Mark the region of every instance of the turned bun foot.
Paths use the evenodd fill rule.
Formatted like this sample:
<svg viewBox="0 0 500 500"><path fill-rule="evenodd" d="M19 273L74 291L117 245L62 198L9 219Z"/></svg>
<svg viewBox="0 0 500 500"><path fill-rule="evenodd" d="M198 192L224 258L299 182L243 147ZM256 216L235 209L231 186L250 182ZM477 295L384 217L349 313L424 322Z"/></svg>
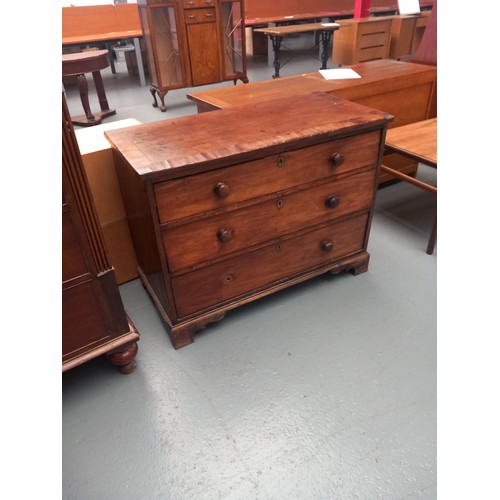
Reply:
<svg viewBox="0 0 500 500"><path fill-rule="evenodd" d="M111 363L119 368L120 373L125 374L129 374L133 372L136 368L137 364L135 358L138 351L137 343L133 343L128 345L124 351L121 347L119 351L111 351L106 354Z"/></svg>

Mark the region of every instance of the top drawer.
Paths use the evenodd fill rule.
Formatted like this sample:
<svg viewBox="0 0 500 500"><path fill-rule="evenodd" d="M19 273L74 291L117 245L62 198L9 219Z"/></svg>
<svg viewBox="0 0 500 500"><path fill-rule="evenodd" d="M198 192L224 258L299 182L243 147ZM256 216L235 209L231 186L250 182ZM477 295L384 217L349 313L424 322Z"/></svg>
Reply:
<svg viewBox="0 0 500 500"><path fill-rule="evenodd" d="M381 17L376 20L372 20L369 22L360 22L357 27L358 27L358 36L362 37L365 36L371 36L377 34L381 34L390 33L391 30L392 20L391 18L385 18Z"/></svg>
<svg viewBox="0 0 500 500"><path fill-rule="evenodd" d="M160 224L258 197L297 186L323 178L351 171L366 166L375 164L378 158L380 131L374 131L368 133L341 139L293 151L286 152L245 163L196 175L156 184L154 187Z"/></svg>
<svg viewBox="0 0 500 500"><path fill-rule="evenodd" d="M193 8L214 7L215 5L215 0L184 0L184 8L188 9Z"/></svg>

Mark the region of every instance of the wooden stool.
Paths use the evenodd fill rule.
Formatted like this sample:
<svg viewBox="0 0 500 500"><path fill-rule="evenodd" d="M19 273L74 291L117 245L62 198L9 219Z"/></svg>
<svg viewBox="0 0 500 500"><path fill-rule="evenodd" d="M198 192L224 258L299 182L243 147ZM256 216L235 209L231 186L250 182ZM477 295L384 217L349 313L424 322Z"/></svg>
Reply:
<svg viewBox="0 0 500 500"><path fill-rule="evenodd" d="M71 119L73 124L83 126L92 126L100 124L103 118L116 114L116 110L110 109L107 100L101 75L100 70L109 66L109 61L108 50L92 51L62 55L62 76L76 76L78 84L82 104L85 114ZM92 113L90 109L88 94L88 86L85 73L92 72L93 77L99 101L101 112Z"/></svg>

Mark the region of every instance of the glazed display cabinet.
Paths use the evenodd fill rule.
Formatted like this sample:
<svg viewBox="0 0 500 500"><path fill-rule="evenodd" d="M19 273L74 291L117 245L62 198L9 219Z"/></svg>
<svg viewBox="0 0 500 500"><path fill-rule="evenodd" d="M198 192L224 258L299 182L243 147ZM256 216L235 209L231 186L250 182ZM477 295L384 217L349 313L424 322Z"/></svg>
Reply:
<svg viewBox="0 0 500 500"><path fill-rule="evenodd" d="M148 68L151 79L150 91L153 97L153 105L166 112L165 96L169 90L204 85L233 80L236 85L237 79L247 84L244 15L244 0L138 0L140 19L147 51Z"/></svg>

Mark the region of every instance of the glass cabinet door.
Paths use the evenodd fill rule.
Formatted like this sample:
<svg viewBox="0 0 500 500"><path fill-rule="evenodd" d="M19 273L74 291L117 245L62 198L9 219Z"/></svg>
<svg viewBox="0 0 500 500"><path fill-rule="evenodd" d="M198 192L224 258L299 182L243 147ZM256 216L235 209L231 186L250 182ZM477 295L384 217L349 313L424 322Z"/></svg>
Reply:
<svg viewBox="0 0 500 500"><path fill-rule="evenodd" d="M223 60L223 67L225 78L233 76L238 77L242 75L246 75L245 33L242 2L239 0L221 0L221 7L222 42Z"/></svg>
<svg viewBox="0 0 500 500"><path fill-rule="evenodd" d="M140 9L142 13L141 17L142 27L148 55L149 66L151 78L151 83L161 89L174 88L178 88L186 86L183 68L183 62L179 44L179 40L178 25L176 17L176 4L170 3L163 3L149 6L149 16L145 15L147 10Z"/></svg>

